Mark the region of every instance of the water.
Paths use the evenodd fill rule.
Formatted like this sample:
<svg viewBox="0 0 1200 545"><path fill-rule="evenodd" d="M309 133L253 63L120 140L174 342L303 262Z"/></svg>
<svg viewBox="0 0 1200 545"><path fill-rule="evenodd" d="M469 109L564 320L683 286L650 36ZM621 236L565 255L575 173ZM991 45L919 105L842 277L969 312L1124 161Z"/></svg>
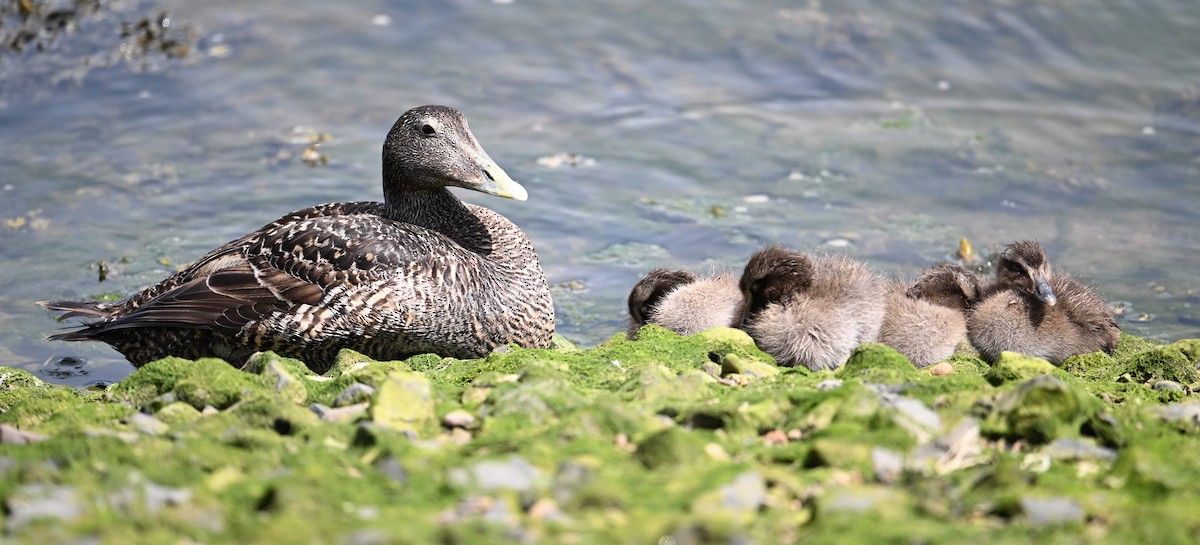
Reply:
<svg viewBox="0 0 1200 545"><path fill-rule="evenodd" d="M1088 278L1108 299L1129 303L1120 323L1124 330L1163 341L1200 335L1200 183L1200 5L1172 0L1076 2L930 0L905 3L845 2L428 1L343 3L304 1L222 4L176 1L95 3L59 32L40 26L31 48L0 52L0 361L30 370L47 379L79 386L118 380L133 370L116 352L96 343L46 343L41 338L61 328L34 301L131 293L219 245L291 210L326 201L379 199L379 146L398 114L415 104L440 103L462 108L482 145L532 196L524 204L470 193L461 197L497 210L524 228L534 242L554 290L561 333L586 345L622 331L627 290L649 267L736 268L760 245L774 243L852 253L883 273L910 272L950 255L964 235L981 251L1022 237L1042 240L1057 268ZM309 167L301 158L308 135L331 135L317 150L328 162ZM13 1L3 11L6 38L21 24ZM559 153L576 154L576 166L548 160ZM95 264L103 259L109 271L102 283Z"/></svg>

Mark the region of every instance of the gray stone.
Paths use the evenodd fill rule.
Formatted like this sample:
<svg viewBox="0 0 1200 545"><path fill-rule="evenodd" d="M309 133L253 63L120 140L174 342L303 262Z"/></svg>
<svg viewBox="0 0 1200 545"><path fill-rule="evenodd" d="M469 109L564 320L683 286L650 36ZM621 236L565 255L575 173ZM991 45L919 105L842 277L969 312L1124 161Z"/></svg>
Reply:
<svg viewBox="0 0 1200 545"><path fill-rule="evenodd" d="M273 389L286 399L298 404L303 403L307 398L307 390L297 377L296 378L277 357L269 360L263 368L261 375L273 381ZM259 353L263 358L267 357Z"/></svg>
<svg viewBox="0 0 1200 545"><path fill-rule="evenodd" d="M386 477L392 481L399 484L405 484L407 481L407 472L401 464L398 459L393 456L387 456L375 464L376 469Z"/></svg>
<svg viewBox="0 0 1200 545"><path fill-rule="evenodd" d="M309 409L316 414L323 421L333 423L352 423L366 416L371 405L367 402L363 402L356 404L334 408L330 408L324 405L315 403L310 405Z"/></svg>
<svg viewBox="0 0 1200 545"><path fill-rule="evenodd" d="M458 409L445 414L442 420L442 425L448 428L456 428L471 429L476 426L476 418L469 411Z"/></svg>
<svg viewBox="0 0 1200 545"><path fill-rule="evenodd" d="M758 472L750 471L738 475L731 483L720 488L721 506L726 509L751 512L755 511L766 501L767 493L766 482Z"/></svg>
<svg viewBox="0 0 1200 545"><path fill-rule="evenodd" d="M843 383L843 381L839 379L828 379L820 382L814 387L818 391L823 391L832 390L841 387Z"/></svg>
<svg viewBox="0 0 1200 545"><path fill-rule="evenodd" d="M165 433L169 430L169 426L165 423L153 416L139 412L135 412L129 417L127 422L129 426L139 433L151 436L159 435Z"/></svg>
<svg viewBox="0 0 1200 545"><path fill-rule="evenodd" d="M1081 460L1100 460L1110 462L1115 461L1118 453L1112 449L1096 445L1080 439L1072 438L1058 438L1046 446L1045 451L1052 459L1072 461Z"/></svg>
<svg viewBox="0 0 1200 545"><path fill-rule="evenodd" d="M532 491L538 483L541 478L539 471L523 459L517 456L513 456L505 461L485 461L477 463L471 468L470 473L474 483L480 488L486 490L510 490L520 492Z"/></svg>
<svg viewBox="0 0 1200 545"><path fill-rule="evenodd" d="M18 487L7 499L6 504L8 514L4 524L7 532L15 532L36 519L55 519L66 522L72 521L83 515L84 504L75 487L55 485L30 484Z"/></svg>
<svg viewBox="0 0 1200 545"><path fill-rule="evenodd" d="M1168 380L1161 380L1153 383L1153 389L1158 390L1169 390L1181 392L1186 392L1183 386L1176 382Z"/></svg>
<svg viewBox="0 0 1200 545"><path fill-rule="evenodd" d="M17 445L22 445L39 442L45 440L45 436L31 432L18 429L8 424L0 424L0 444Z"/></svg>
<svg viewBox="0 0 1200 545"><path fill-rule="evenodd" d="M966 418L949 433L915 449L908 456L905 463L907 469L921 473L942 475L960 469L977 465L985 461L986 457L982 453L982 446L979 423L975 419Z"/></svg>
<svg viewBox="0 0 1200 545"><path fill-rule="evenodd" d="M871 452L870 457L875 478L879 482L885 484L893 484L898 481L902 473L904 465L904 460L901 454L891 450L879 447L874 447Z"/></svg>
<svg viewBox="0 0 1200 545"><path fill-rule="evenodd" d="M374 388L366 384L355 382L346 387L333 401L333 406L336 407L351 405L367 401L376 393Z"/></svg>
<svg viewBox="0 0 1200 545"><path fill-rule="evenodd" d="M1039 526L1083 523L1086 515L1082 507L1078 505L1075 501L1068 498L1042 498L1022 497L1019 501L1020 509L1032 526Z"/></svg>
<svg viewBox="0 0 1200 545"><path fill-rule="evenodd" d="M880 394L880 403L882 407L894 410L892 418L896 424L907 431L920 443L925 443L936 433L940 430L941 425L940 418L937 413L925 406L921 401L901 396L891 393Z"/></svg>

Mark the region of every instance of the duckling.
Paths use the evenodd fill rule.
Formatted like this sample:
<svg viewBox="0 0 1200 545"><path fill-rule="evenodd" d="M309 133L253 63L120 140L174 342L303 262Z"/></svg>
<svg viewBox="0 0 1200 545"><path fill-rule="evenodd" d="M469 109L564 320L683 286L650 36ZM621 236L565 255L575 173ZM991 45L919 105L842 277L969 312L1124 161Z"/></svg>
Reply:
<svg viewBox="0 0 1200 545"><path fill-rule="evenodd" d="M986 288L982 301L977 304L968 316L968 335L972 343L987 360L992 361L1003 351L1011 351L1042 358L1058 366L1069 356L1100 351L1111 354L1116 347L1120 331L1107 304L1093 290L1069 275L1052 273L1042 247L1036 241L1018 241L1007 246L997 260L995 280Z"/></svg>
<svg viewBox="0 0 1200 545"><path fill-rule="evenodd" d="M973 272L959 265L941 263L927 269L913 281L891 280L886 289L886 310L879 334L878 341L895 349L906 357L918 368L929 366L953 355L960 342L966 340L966 309L977 300L980 287L978 278Z"/></svg>
<svg viewBox="0 0 1200 545"><path fill-rule="evenodd" d="M725 272L708 277L700 277L688 271L657 268L649 273L634 286L628 298L629 317L628 338L635 338L639 328L648 323L654 323L683 335L693 334L715 326L737 326L742 316L742 295L738 288L736 279Z"/></svg>
<svg viewBox="0 0 1200 545"><path fill-rule="evenodd" d="M834 369L843 364L857 345L877 339L885 312L883 282L861 264L843 256L812 256L778 247L769 247L754 254L747 263L738 286L746 299L742 325L763 351L773 356L780 365L789 367L801 365L811 370Z"/></svg>
<svg viewBox="0 0 1200 545"><path fill-rule="evenodd" d="M295 211L212 251L185 269L120 302L71 301L41 302L48 309L67 312L63 317L96 318L80 330L49 336L49 340L107 342L136 366L170 355L192 358L217 355L237 366L255 351L271 350L300 359L318 373L329 369L340 349L350 348L377 359L399 359L426 351L458 358L480 357L508 342L527 347L548 347L554 328L554 313L548 286L533 247L521 229L495 211L459 200L447 187L455 186L523 202L528 192L504 172L479 145L461 112L445 106L423 106L406 111L393 125L382 146L383 202L338 202Z"/></svg>

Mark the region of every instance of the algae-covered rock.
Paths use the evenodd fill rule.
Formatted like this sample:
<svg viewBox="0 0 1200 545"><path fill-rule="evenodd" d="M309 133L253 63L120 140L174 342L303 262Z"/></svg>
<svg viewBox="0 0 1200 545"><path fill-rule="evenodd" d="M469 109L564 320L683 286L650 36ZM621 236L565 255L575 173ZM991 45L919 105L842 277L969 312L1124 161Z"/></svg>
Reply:
<svg viewBox="0 0 1200 545"><path fill-rule="evenodd" d="M637 449L635 456L644 466L650 469L659 469L689 465L705 458L704 447L704 442L693 434L676 427L669 427L647 437L637 444Z"/></svg>
<svg viewBox="0 0 1200 545"><path fill-rule="evenodd" d="M898 384L920 378L924 375L915 368L911 362L901 354L889 346L879 343L863 343L854 350L844 366L834 374L843 379L854 378L866 382L886 384Z"/></svg>
<svg viewBox="0 0 1200 545"><path fill-rule="evenodd" d="M981 427L986 435L1011 439L1021 439L1035 443L1045 443L1061 436L1078 433L1082 424L1098 412L1100 401L1089 394L1052 375L1038 375L1018 385L1016 389L1001 396Z"/></svg>
<svg viewBox="0 0 1200 545"><path fill-rule="evenodd" d="M40 391L49 387L48 385L31 374L23 370L0 366L0 412L4 412L26 397L32 395L36 395Z"/></svg>
<svg viewBox="0 0 1200 545"><path fill-rule="evenodd" d="M202 413L188 403L180 402L173 402L163 407L155 414L158 419L170 426L174 426L188 423L200 418Z"/></svg>
<svg viewBox="0 0 1200 545"><path fill-rule="evenodd" d="M778 366L761 361L743 358L735 354L726 354L720 361L722 375L739 374L756 378L764 378L779 375L782 371Z"/></svg>
<svg viewBox="0 0 1200 545"><path fill-rule="evenodd" d="M371 406L371 415L374 423L396 431L417 434L429 427L436 420L432 386L428 378L423 374L401 371L395 371L379 384Z"/></svg>
<svg viewBox="0 0 1200 545"><path fill-rule="evenodd" d="M272 352L260 352L251 356L245 366L246 371L255 372L264 377L277 393L286 400L299 404L307 400L308 391L300 378L311 374L304 362L295 359L282 357Z"/></svg>
<svg viewBox="0 0 1200 545"><path fill-rule="evenodd" d="M1070 380L1069 374L1043 359L1012 352L1003 351L998 357L984 376L993 386L1011 382L1027 380L1039 375L1051 375L1063 380Z"/></svg>
<svg viewBox="0 0 1200 545"><path fill-rule="evenodd" d="M145 364L111 390L112 395L138 406L144 406L157 396L169 392L174 392L176 400L187 403L198 409L210 405L218 409L225 409L253 392L264 393L273 391L273 385L269 379L235 369L222 360L211 358L203 358L193 361L180 358L170 357Z"/></svg>

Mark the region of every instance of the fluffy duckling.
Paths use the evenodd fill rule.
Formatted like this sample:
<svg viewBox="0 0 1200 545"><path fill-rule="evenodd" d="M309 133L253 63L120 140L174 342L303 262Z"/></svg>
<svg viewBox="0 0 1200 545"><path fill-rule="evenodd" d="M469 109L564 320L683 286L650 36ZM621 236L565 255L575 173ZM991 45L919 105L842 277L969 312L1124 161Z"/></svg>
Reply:
<svg viewBox="0 0 1200 545"><path fill-rule="evenodd" d="M894 280L889 282L886 291L886 311L880 330L878 340L902 353L918 368L929 366L953 355L959 343L966 339L966 310L979 298L980 284L977 275L962 266L943 263L928 268L913 281Z"/></svg>
<svg viewBox="0 0 1200 545"><path fill-rule="evenodd" d="M859 263L842 256L815 256L771 246L756 253L748 261L738 286L746 299L743 326L763 351L773 356L781 366L801 365L811 370L834 369L843 364L857 344L877 339L885 312L882 280Z"/></svg>
<svg viewBox="0 0 1200 545"><path fill-rule="evenodd" d="M708 277L700 277L688 271L657 268L649 273L634 286L628 298L630 321L628 328L628 336L634 339L639 328L648 323L656 324L682 335L693 334L715 326L736 326L742 316L742 295L735 280L731 275L723 273Z"/></svg>
<svg viewBox="0 0 1200 545"><path fill-rule="evenodd" d="M968 317L968 335L972 343L987 360L993 360L1003 351L1011 351L1046 359L1057 366L1070 356L1100 351L1111 354L1117 345L1120 331L1107 304L1091 289L1068 275L1052 273L1042 247L1035 241L1018 241L1006 247L998 258L995 279Z"/></svg>

